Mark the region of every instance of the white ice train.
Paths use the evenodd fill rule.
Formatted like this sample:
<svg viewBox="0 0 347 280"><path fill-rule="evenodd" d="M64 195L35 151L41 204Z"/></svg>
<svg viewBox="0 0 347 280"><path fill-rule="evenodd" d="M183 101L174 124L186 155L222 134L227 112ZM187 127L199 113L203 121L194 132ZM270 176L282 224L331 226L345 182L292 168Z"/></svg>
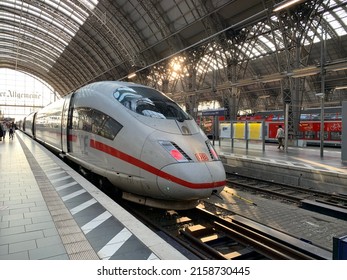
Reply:
<svg viewBox="0 0 347 280"><path fill-rule="evenodd" d="M77 164L82 168L110 181L114 186L121 190L124 199L159 208L170 209L186 209L194 207L200 199L206 198L214 194L218 195L225 185L225 170L215 150L206 136L193 119L174 102L162 93L152 88L136 84L116 81L106 81L93 83L85 86L40 110L27 116L23 121L23 131L35 139L58 152L63 156Z"/></svg>

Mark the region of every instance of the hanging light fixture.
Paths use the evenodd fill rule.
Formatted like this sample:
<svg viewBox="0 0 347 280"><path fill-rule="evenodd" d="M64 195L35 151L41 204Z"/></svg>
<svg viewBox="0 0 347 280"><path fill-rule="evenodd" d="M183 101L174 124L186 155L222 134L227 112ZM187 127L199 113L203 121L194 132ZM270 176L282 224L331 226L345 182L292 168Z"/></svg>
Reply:
<svg viewBox="0 0 347 280"><path fill-rule="evenodd" d="M274 6L274 8L273 12L277 12L289 7L294 6L292 5L297 4L304 1L302 0L291 0L287 1L283 1L280 3Z"/></svg>

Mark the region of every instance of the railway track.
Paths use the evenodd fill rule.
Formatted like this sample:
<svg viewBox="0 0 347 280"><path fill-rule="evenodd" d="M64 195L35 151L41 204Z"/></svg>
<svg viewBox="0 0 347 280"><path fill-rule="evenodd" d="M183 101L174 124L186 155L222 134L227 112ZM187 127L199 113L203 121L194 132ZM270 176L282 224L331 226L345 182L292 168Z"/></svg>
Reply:
<svg viewBox="0 0 347 280"><path fill-rule="evenodd" d="M332 216L346 220L347 206L347 196L342 194L330 193L302 187L286 185L278 183L256 179L234 174L227 174L227 179L228 187L235 189L250 191L256 194L266 195L272 198L281 199L297 204L300 206L309 207L309 203L314 208L318 209L319 206L320 211Z"/></svg>
<svg viewBox="0 0 347 280"><path fill-rule="evenodd" d="M167 238L171 239L182 248L199 259L247 260L264 259L284 260L291 259L301 260L310 259L327 259L331 258L331 252L309 244L265 226L240 216L229 213L223 213L216 207L210 204L208 208L215 209L214 213L201 207L190 210L180 211L165 211L132 204L124 207L154 230Z"/></svg>

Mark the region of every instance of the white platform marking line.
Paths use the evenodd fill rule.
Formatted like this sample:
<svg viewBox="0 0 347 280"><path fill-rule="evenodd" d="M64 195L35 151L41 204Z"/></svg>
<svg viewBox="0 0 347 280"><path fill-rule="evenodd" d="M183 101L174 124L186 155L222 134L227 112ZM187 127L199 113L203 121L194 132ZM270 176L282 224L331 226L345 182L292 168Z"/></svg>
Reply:
<svg viewBox="0 0 347 280"><path fill-rule="evenodd" d="M99 255L101 259L109 259L112 255L116 253L121 246L132 236L132 234L128 229L124 228L124 229L111 239L102 249L98 251L98 255Z"/></svg>
<svg viewBox="0 0 347 280"><path fill-rule="evenodd" d="M62 168L60 166L56 166L48 169L47 170L45 166L45 172L49 172L60 169Z"/></svg>
<svg viewBox="0 0 347 280"><path fill-rule="evenodd" d="M68 195L62 197L62 200L65 201L66 201L75 197L81 194L86 192L86 190L85 189L81 189L81 190L74 192Z"/></svg>
<svg viewBox="0 0 347 280"><path fill-rule="evenodd" d="M70 176L64 176L66 177L57 178L59 179L55 179L49 180L53 183L58 182L69 178L73 178Z"/></svg>
<svg viewBox="0 0 347 280"><path fill-rule="evenodd" d="M91 199L75 207L70 210L71 214L74 215L85 209L94 204L97 202L94 198Z"/></svg>
<svg viewBox="0 0 347 280"><path fill-rule="evenodd" d="M112 216L108 211L103 212L105 213L100 214L100 215L89 222L81 227L82 231L86 234L98 226Z"/></svg>
<svg viewBox="0 0 347 280"><path fill-rule="evenodd" d="M146 259L149 260L159 260L159 259L154 253L150 253L152 254Z"/></svg>
<svg viewBox="0 0 347 280"><path fill-rule="evenodd" d="M46 167L52 166L56 166L56 163L55 163L50 160L44 160L45 158L44 154L43 156L42 154L41 158L36 158L37 161L40 161L38 162Z"/></svg>
<svg viewBox="0 0 347 280"><path fill-rule="evenodd" d="M67 188L78 184L75 180L74 182L69 183L55 188L57 189L55 190L59 191Z"/></svg>
<svg viewBox="0 0 347 280"><path fill-rule="evenodd" d="M66 171L62 170L61 171L53 173L47 175L48 178L51 177L61 174L66 173Z"/></svg>
<svg viewBox="0 0 347 280"><path fill-rule="evenodd" d="M46 169L51 169L57 166L57 164L55 163L50 163L42 162L38 160L39 164Z"/></svg>

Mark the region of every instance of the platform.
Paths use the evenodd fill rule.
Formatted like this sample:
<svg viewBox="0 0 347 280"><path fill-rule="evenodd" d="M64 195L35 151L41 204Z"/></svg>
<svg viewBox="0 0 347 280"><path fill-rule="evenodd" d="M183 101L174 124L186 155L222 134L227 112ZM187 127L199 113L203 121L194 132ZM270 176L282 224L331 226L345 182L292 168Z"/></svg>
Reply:
<svg viewBox="0 0 347 280"><path fill-rule="evenodd" d="M78 259L89 259L156 260L160 259L171 260L179 260L186 259L183 255L144 225L64 163L40 145L18 130L13 140L0 141L0 259L9 260L28 260L51 259L59 260Z"/></svg>
<svg viewBox="0 0 347 280"><path fill-rule="evenodd" d="M260 144L249 145L249 149L245 149L244 143L238 143L238 147L231 147L230 141L223 140L220 145L216 141L215 147L223 161L227 172L236 173L243 175L250 175L256 178L270 180L280 183L284 183L302 187L313 188L323 191L328 190L331 192L347 195L347 165L342 163L341 156L341 150L337 148L324 148L323 153L323 157L320 156L320 147L288 147L286 150L278 149L276 144L266 144L264 151Z"/></svg>

